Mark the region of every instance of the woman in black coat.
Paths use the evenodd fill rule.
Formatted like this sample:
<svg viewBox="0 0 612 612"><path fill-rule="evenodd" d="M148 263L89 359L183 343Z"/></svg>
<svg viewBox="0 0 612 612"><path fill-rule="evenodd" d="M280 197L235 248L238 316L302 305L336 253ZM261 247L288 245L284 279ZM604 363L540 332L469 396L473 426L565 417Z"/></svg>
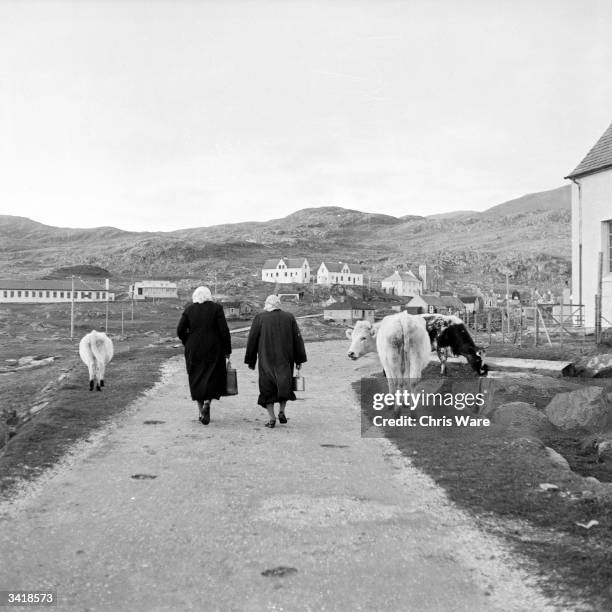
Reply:
<svg viewBox="0 0 612 612"><path fill-rule="evenodd" d="M186 308L182 315L177 328L177 335L185 347L185 357L191 395L192 399L197 401L200 415L198 420L206 426L210 421L210 405L212 399L218 399L225 393L227 372L226 359L231 355L231 339L222 306L212 301L212 296L208 287L198 287L193 294L193 303Z"/></svg>
<svg viewBox="0 0 612 612"><path fill-rule="evenodd" d="M279 421L284 424L287 420L285 412L287 401L294 401L296 397L292 387L294 365L298 370L307 360L304 344L296 319L291 313L282 311L280 300L275 294L266 299L263 312L256 315L250 328L244 362L253 370L259 360L259 393L258 404L267 409L269 414L269 420L265 427L274 428L276 423L274 403L279 402Z"/></svg>

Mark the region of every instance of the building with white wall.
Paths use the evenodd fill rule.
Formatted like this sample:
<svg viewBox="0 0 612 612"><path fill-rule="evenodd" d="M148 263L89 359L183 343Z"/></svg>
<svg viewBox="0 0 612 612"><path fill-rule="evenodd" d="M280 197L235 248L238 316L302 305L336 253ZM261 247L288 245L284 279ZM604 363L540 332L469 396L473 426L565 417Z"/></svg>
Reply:
<svg viewBox="0 0 612 612"><path fill-rule="evenodd" d="M143 280L135 283L129 286L129 295L130 299L138 300L153 299L157 299L178 298L177 284L164 280Z"/></svg>
<svg viewBox="0 0 612 612"><path fill-rule="evenodd" d="M0 303L46 303L69 302L73 300L73 280L0 280ZM85 282L79 279L74 279L74 302L87 302L108 301L115 301L115 292L108 290L103 286Z"/></svg>
<svg viewBox="0 0 612 612"><path fill-rule="evenodd" d="M262 281L274 283L287 284L295 283L308 284L311 280L311 270L307 259L302 256L297 258L278 258L265 260L262 270Z"/></svg>
<svg viewBox="0 0 612 612"><path fill-rule="evenodd" d="M317 284L326 285L341 284L339 285L363 286L363 271L359 264L323 261L317 271L316 280Z"/></svg>
<svg viewBox="0 0 612 612"><path fill-rule="evenodd" d="M572 304L584 303L584 326L595 327L595 296L598 291L599 253L603 254L602 279L602 327L612 327L612 126L611 124L576 168L566 177L572 181Z"/></svg>
<svg viewBox="0 0 612 612"><path fill-rule="evenodd" d="M401 272L397 270L394 273L382 280L381 285L384 292L392 295L403 296L416 296L421 294L423 290L423 281L410 270L407 272Z"/></svg>

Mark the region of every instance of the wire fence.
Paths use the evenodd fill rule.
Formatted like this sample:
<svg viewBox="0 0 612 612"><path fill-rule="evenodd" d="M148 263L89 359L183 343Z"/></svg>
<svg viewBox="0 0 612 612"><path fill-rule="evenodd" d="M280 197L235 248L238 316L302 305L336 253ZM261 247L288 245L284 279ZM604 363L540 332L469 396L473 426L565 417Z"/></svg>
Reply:
<svg viewBox="0 0 612 612"><path fill-rule="evenodd" d="M584 305L568 304L536 304L530 305L513 305L488 309L481 312L468 312L462 317L478 342L490 344L496 343L511 344L518 346L532 346L560 344L593 344L606 341L612 337L612 332L603 329L598 336L595 330L584 327Z"/></svg>

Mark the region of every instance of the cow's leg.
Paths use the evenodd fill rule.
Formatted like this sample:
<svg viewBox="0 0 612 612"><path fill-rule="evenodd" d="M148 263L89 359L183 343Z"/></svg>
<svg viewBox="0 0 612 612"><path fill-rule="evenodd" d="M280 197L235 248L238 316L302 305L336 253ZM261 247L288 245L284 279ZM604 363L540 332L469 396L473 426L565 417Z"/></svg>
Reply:
<svg viewBox="0 0 612 612"><path fill-rule="evenodd" d="M447 367L448 349L447 347L441 348L438 346L436 350L441 364L441 375L446 375Z"/></svg>
<svg viewBox="0 0 612 612"><path fill-rule="evenodd" d="M99 385L100 387L104 387L105 367L106 364L103 362L99 364L99 374L98 372Z"/></svg>
<svg viewBox="0 0 612 612"><path fill-rule="evenodd" d="M403 360L402 356L395 351L390 351L381 361L387 377L388 391L395 395L397 391L402 389L404 385L402 365ZM393 406L395 414L398 417L401 413L401 405L396 401L395 405Z"/></svg>
<svg viewBox="0 0 612 612"><path fill-rule="evenodd" d="M88 364L89 382L89 389L91 392L94 388L94 381L96 372L95 371L95 365L92 359Z"/></svg>

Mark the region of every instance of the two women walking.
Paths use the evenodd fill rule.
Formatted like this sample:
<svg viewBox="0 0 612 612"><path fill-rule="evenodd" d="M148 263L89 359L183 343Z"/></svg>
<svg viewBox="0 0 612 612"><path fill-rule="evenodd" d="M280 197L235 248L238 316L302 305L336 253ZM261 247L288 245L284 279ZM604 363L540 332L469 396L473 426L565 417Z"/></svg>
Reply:
<svg viewBox="0 0 612 612"><path fill-rule="evenodd" d="M286 402L297 399L293 390L293 371L307 361L304 343L296 319L291 313L282 311L280 300L275 294L266 299L263 311L255 316L250 329L244 362L253 370L259 361L259 391L258 404L267 409L269 417L266 427L274 428L276 424L274 404L279 403L278 421L286 424ZM182 315L177 328L177 335L185 347L185 358L191 396L198 404L200 422L206 425L210 422L210 406L213 399L218 399L225 394L227 378L226 360L231 354L231 339L222 306L213 302L210 290L205 287L198 287L193 294L193 303L186 308Z"/></svg>

